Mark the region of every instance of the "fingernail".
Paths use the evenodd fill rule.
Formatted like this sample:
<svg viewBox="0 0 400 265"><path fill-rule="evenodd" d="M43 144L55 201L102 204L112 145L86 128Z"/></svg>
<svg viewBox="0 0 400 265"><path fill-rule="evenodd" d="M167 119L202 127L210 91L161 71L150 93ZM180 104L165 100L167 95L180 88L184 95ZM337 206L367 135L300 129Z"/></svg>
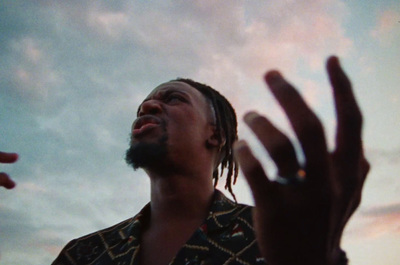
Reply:
<svg viewBox="0 0 400 265"><path fill-rule="evenodd" d="M282 76L279 71L275 70L273 70L268 72L267 72L265 76L265 80L268 82L272 82L278 80L282 78Z"/></svg>
<svg viewBox="0 0 400 265"><path fill-rule="evenodd" d="M259 116L259 114L258 113L254 111L249 111L251 112L246 113L243 118L243 120L247 123L251 122L253 120Z"/></svg>
<svg viewBox="0 0 400 265"><path fill-rule="evenodd" d="M15 182L11 180L9 184L8 185L7 189L12 189L16 187L16 182Z"/></svg>
<svg viewBox="0 0 400 265"><path fill-rule="evenodd" d="M330 56L329 61L329 62L332 66L332 64L339 66L340 66L340 62L338 57L336 56Z"/></svg>
<svg viewBox="0 0 400 265"><path fill-rule="evenodd" d="M248 147L247 142L244 140L239 140L235 142L233 147L234 147L235 150L239 151L244 149Z"/></svg>

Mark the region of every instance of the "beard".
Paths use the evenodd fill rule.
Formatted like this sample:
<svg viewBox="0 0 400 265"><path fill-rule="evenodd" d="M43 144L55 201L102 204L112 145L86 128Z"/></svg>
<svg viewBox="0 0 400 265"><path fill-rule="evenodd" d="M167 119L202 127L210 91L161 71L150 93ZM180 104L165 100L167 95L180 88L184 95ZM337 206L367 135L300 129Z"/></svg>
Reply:
<svg viewBox="0 0 400 265"><path fill-rule="evenodd" d="M151 167L156 166L163 160L167 157L168 150L167 149L167 143L168 137L165 129L165 132L161 138L155 143L140 142L132 143L132 140L128 150L126 151L125 160L128 165L132 166L134 170L141 168L145 169Z"/></svg>

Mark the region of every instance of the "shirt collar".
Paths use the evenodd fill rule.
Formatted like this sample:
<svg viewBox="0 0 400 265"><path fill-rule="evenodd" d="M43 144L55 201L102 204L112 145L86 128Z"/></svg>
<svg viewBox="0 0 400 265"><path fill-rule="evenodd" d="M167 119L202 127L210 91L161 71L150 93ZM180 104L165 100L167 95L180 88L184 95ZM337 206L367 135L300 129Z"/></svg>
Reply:
<svg viewBox="0 0 400 265"><path fill-rule="evenodd" d="M228 226L233 218L233 214L237 208L237 203L234 202L226 197L222 192L215 188L213 200L209 213L207 217L203 223L200 228L209 231L216 230ZM133 237L137 238L140 236L138 231L142 230L144 224L148 223L150 216L150 202L147 205L143 207L141 211L134 217L132 231L134 233Z"/></svg>

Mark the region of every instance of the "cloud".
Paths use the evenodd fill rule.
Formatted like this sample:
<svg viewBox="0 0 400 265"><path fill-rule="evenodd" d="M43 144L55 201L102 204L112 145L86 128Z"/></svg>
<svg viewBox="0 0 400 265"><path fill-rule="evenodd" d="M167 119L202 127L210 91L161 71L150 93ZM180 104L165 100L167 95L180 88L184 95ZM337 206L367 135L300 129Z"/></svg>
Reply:
<svg viewBox="0 0 400 265"><path fill-rule="evenodd" d="M44 51L45 44L39 40L27 37L11 43L11 47L12 51L15 55L15 62L11 67L12 74L11 75L15 83L14 87L19 96L26 99L26 102L35 102L36 106L41 106L46 105L49 101L53 101L57 90L63 82L61 75L55 70L50 56Z"/></svg>
<svg viewBox="0 0 400 265"><path fill-rule="evenodd" d="M345 36L340 19L327 11L328 7L334 9L340 8L343 14L346 8L334 1L324 2L317 1L311 5L295 2L286 2L279 4L270 4L258 6L259 10L252 16L241 23L233 22L231 26L241 25L232 31L237 37L233 39L241 41L228 41L219 52L224 55L226 60L231 60L233 65L239 66L238 72L254 77L259 77L267 68L276 67L289 71L295 70L299 60L306 59L309 67L316 69L317 65L321 67L321 57L326 56L326 51L339 53L345 55L351 47L351 40ZM254 10L255 6L251 6L245 8ZM237 16L236 20L246 16Z"/></svg>
<svg viewBox="0 0 400 265"><path fill-rule="evenodd" d="M24 182L18 185L18 189L23 192L46 192L46 188L35 183L31 182Z"/></svg>
<svg viewBox="0 0 400 265"><path fill-rule="evenodd" d="M110 38L114 39L120 37L123 31L129 24L129 19L127 14L120 12L102 12L104 13L96 12L91 12L88 16L88 24L94 29L102 34L104 34Z"/></svg>
<svg viewBox="0 0 400 265"><path fill-rule="evenodd" d="M346 231L346 237L349 241L372 240L383 237L387 236L400 235L400 202L392 202L387 204L376 205L360 209L351 222L349 227Z"/></svg>
<svg viewBox="0 0 400 265"><path fill-rule="evenodd" d="M363 216L372 217L383 217L393 215L399 215L400 213L400 203L390 203L390 204L375 206L365 210L361 211L361 213Z"/></svg>
<svg viewBox="0 0 400 265"><path fill-rule="evenodd" d="M371 163L376 164L381 164L385 166L390 164L391 165L398 165L400 161L400 147L395 146L391 149L373 148L368 148L367 151L367 156L370 161L371 159Z"/></svg>
<svg viewBox="0 0 400 265"><path fill-rule="evenodd" d="M82 6L65 5L58 3L57 10L62 23L88 35L82 36L104 41L106 39L115 44L131 45L131 49L139 48L150 51L152 55L163 56L165 64L176 64L176 56L183 55L179 59L179 64L184 67L191 65L189 69L192 73L212 82L216 69L225 81L224 74L240 73L250 77L260 77L265 70L273 66L290 70L297 65L298 60L307 58L308 67L315 70L321 67L321 58L332 52L346 55L352 46L352 41L347 37L341 25L344 15L336 15L347 13L346 8L341 2L331 1L316 1L313 6L289 1L275 5L244 4L239 1L234 1L228 6L222 3L203 2L191 3L179 2L175 8L162 6L134 5L126 5L110 11L105 3L99 3ZM248 15L256 10L255 14ZM335 9L339 12L330 12Z"/></svg>
<svg viewBox="0 0 400 265"><path fill-rule="evenodd" d="M342 1L314 1L312 5L297 1L262 2L224 1L159 1L155 2L99 1L17 1L10 1L0 7L0 20L4 25L0 46L1 85L0 144L3 149L20 152L20 160L6 169L18 182L17 188L3 197L0 209L1 261L10 264L48 264L68 240L113 224L135 214L149 199L149 179L142 171L132 173L123 160L128 141L128 134L138 105L151 89L160 83L178 76L189 77L214 86L231 100L240 117L248 108L254 108L274 118L273 122L293 136L288 122L262 81L262 76L269 68L278 68L299 88L310 105L324 114L327 97L324 89L327 83L316 75L324 77L323 60L328 54L335 53L348 58L355 45L343 26L351 12ZM243 177L234 189L240 201L251 204L251 196ZM386 183L373 179L370 183L384 188L395 181L382 171L375 171ZM269 169L274 166L254 139L250 139ZM385 161L399 162L394 154L390 160L373 152L381 166L372 165L378 169L387 165ZM240 135L247 137L251 133L240 123Z"/></svg>
<svg viewBox="0 0 400 265"><path fill-rule="evenodd" d="M371 171L367 178L363 193L363 200L360 208L352 219L349 226L346 231L346 235L347 241L354 242L365 240L372 240L400 234L400 203L397 195L400 189L400 186L396 176L392 173L399 171L399 165L400 153L397 147L389 150L375 148L375 149L367 148L366 155L371 165Z"/></svg>
<svg viewBox="0 0 400 265"><path fill-rule="evenodd" d="M374 28L370 31L370 35L375 39L379 41L382 45L387 46L394 40L395 31L398 26L399 22L400 12L399 12L395 10L385 10L379 14L377 23Z"/></svg>

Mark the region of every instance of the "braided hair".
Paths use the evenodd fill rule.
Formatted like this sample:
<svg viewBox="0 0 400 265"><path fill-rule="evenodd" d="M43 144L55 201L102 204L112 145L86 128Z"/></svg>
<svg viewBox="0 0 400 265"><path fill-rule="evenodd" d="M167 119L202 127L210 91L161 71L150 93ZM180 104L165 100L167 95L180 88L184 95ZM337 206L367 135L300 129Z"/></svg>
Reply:
<svg viewBox="0 0 400 265"><path fill-rule="evenodd" d="M214 187L218 184L219 177L222 177L225 168L228 169L225 187L230 193L236 202L236 198L233 192L232 187L236 182L239 170L238 167L238 163L234 160L233 151L233 143L238 139L237 130L237 120L235 110L226 98L210 86L185 78L177 78L175 81L183 82L191 86L200 92L210 101L215 115L217 131L218 132L219 142L222 143L225 137L225 144L221 150L222 158L220 164L215 169L213 173Z"/></svg>

